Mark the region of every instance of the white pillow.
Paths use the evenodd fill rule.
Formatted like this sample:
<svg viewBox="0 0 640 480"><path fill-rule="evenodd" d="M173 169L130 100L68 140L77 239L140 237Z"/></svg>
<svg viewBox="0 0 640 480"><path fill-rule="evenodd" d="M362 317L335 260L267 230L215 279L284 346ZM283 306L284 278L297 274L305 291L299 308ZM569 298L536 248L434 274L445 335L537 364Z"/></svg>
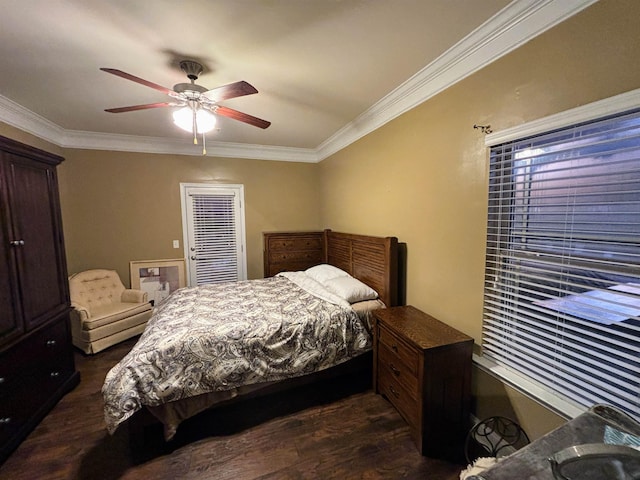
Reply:
<svg viewBox="0 0 640 480"><path fill-rule="evenodd" d="M350 276L343 276L331 279L324 282L324 285L328 290L346 300L350 303L354 303L366 300L376 299L378 296L377 292L362 282Z"/></svg>
<svg viewBox="0 0 640 480"><path fill-rule="evenodd" d="M372 300L367 300L353 303L351 306L356 313L368 313L374 310L379 309L386 308L386 305L379 299L377 298Z"/></svg>
<svg viewBox="0 0 640 480"><path fill-rule="evenodd" d="M348 273L334 266L327 264L321 264L313 267L308 268L305 272L306 274L318 282L323 284L327 281L334 278L341 277L351 277Z"/></svg>

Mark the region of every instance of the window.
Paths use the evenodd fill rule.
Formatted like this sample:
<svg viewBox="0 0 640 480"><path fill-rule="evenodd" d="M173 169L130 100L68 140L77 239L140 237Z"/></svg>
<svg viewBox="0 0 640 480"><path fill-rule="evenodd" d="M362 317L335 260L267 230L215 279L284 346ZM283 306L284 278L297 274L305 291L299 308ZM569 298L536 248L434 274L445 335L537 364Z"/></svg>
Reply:
<svg viewBox="0 0 640 480"><path fill-rule="evenodd" d="M492 146L490 156L489 203L483 327L483 354L501 366L532 380L544 390L583 407L603 402L617 407L640 419L640 110L631 111Z"/></svg>

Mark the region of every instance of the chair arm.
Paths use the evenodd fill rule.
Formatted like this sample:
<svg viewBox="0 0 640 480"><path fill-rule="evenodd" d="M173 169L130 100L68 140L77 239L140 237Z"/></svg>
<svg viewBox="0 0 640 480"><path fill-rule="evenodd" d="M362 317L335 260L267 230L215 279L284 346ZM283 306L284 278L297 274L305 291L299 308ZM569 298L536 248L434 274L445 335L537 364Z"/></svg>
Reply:
<svg viewBox="0 0 640 480"><path fill-rule="evenodd" d="M122 302L131 303L142 303L148 301L148 294L146 291L135 289L126 289L122 292L121 299Z"/></svg>
<svg viewBox="0 0 640 480"><path fill-rule="evenodd" d="M73 309L71 314L77 316L80 321L84 321L91 318L91 313L88 307L75 302L71 302L71 306Z"/></svg>

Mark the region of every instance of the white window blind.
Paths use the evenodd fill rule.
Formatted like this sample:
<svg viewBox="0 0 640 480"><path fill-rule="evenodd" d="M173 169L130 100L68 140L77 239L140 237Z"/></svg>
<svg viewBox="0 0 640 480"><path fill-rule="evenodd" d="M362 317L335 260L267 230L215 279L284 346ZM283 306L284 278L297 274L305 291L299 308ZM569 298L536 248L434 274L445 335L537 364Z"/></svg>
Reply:
<svg viewBox="0 0 640 480"><path fill-rule="evenodd" d="M550 392L586 407L596 403L606 403L618 407L640 419L640 112L632 111L626 113L491 147L483 335L483 353L500 365L532 379Z"/></svg>

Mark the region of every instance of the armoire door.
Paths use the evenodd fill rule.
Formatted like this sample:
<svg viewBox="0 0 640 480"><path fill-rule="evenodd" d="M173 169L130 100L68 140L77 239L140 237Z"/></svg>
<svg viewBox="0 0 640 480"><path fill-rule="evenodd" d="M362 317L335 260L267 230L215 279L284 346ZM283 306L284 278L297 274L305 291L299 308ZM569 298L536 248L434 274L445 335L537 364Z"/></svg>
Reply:
<svg viewBox="0 0 640 480"><path fill-rule="evenodd" d="M10 245L16 261L18 282L23 300L21 306L25 328L29 330L68 309L68 280L65 275L65 257L61 230L60 211L55 165L34 161L18 154L4 153L7 181L10 219L8 232Z"/></svg>
<svg viewBox="0 0 640 480"><path fill-rule="evenodd" d="M0 198L0 240L0 312L3 312L0 316L0 345L7 343L21 335L24 330L18 305L18 293L10 278L15 278L15 266L13 262L12 251L12 247L6 237L5 221L5 216L7 212L4 201L4 198Z"/></svg>

